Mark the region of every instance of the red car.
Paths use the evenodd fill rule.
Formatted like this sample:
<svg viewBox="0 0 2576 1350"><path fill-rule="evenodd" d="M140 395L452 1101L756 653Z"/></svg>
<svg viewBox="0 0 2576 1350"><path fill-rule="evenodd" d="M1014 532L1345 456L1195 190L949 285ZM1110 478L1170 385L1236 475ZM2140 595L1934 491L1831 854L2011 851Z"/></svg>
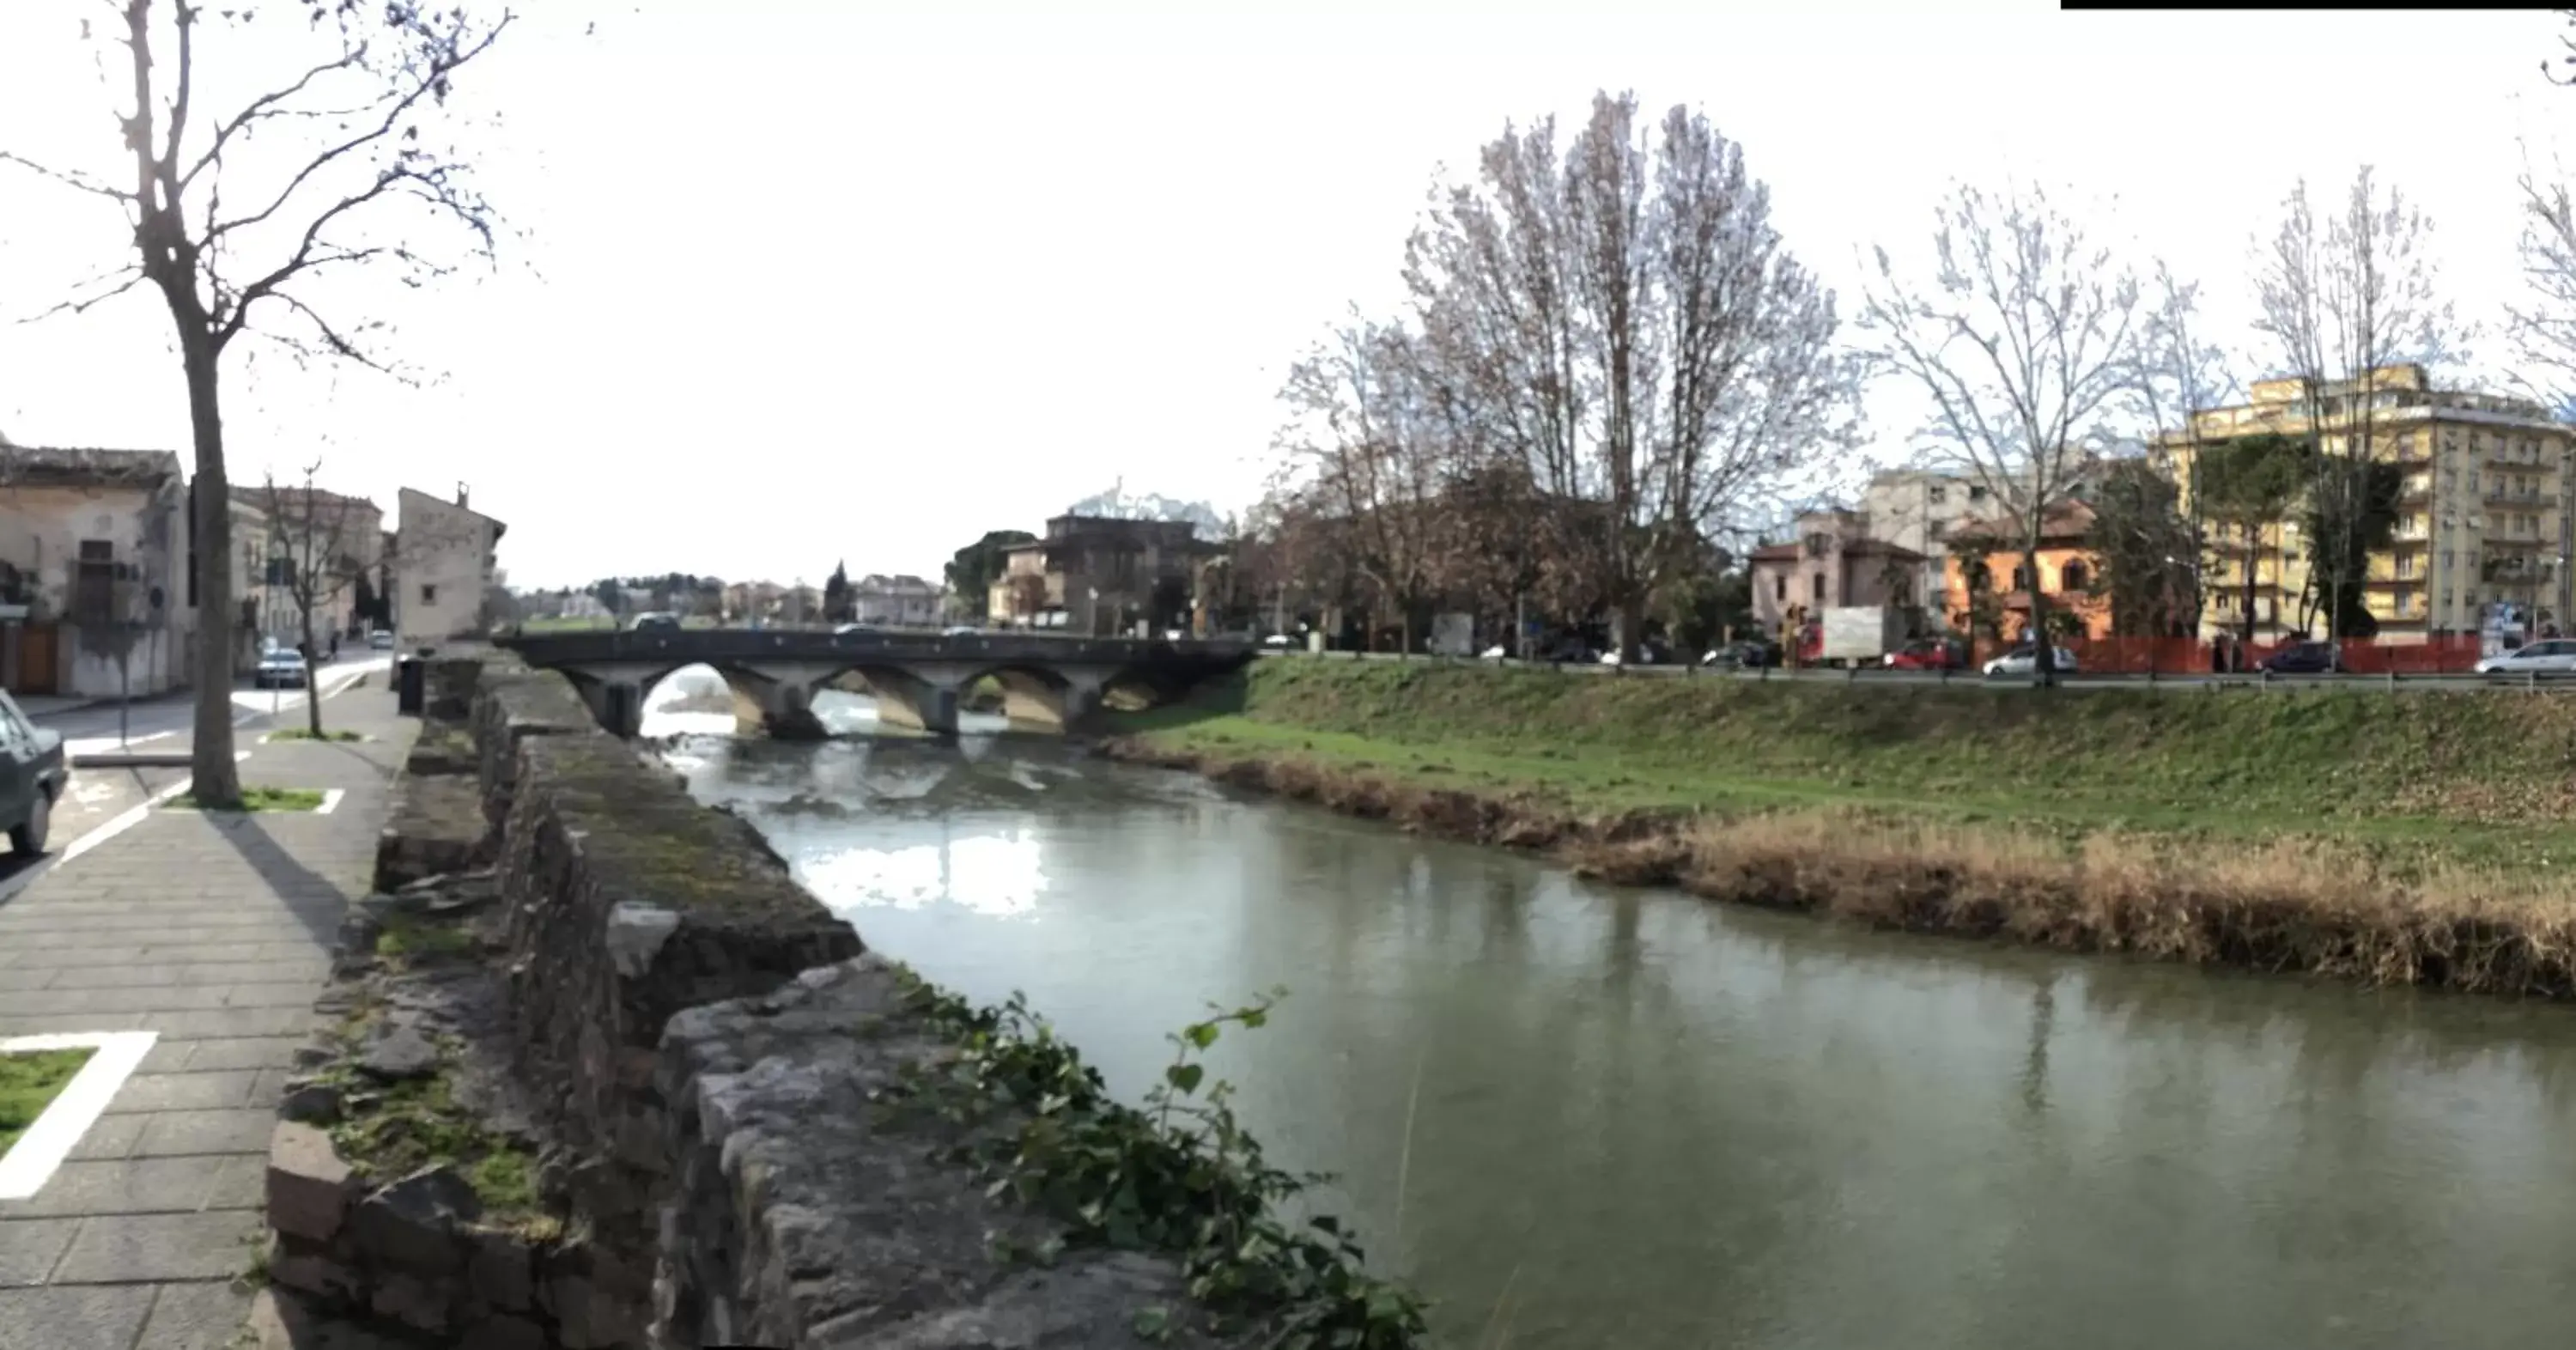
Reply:
<svg viewBox="0 0 2576 1350"><path fill-rule="evenodd" d="M1954 647L1946 643L1926 641L1911 643L1900 650L1886 655L1882 664L1888 669L1937 671L1963 669L1965 664Z"/></svg>

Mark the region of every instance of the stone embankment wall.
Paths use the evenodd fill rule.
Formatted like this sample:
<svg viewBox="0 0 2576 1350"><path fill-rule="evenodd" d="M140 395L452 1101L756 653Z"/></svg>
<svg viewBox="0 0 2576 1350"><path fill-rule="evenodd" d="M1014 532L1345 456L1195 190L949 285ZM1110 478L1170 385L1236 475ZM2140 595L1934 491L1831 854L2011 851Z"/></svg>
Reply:
<svg viewBox="0 0 2576 1350"><path fill-rule="evenodd" d="M906 1010L897 976L803 890L748 824L690 800L679 781L602 731L561 676L527 670L504 652L472 651L437 658L428 673L428 714L379 852L378 890L393 891L442 874L489 867L499 894L491 935L507 1005L506 1052L540 1119L536 1194L586 1238L582 1289L559 1292L527 1323L572 1350L741 1344L786 1347L1136 1347L1139 1309L1182 1305L1175 1263L1133 1254L1073 1254L1043 1268L996 1254L1045 1247L1050 1222L986 1193L986 1182L964 1163L937 1161L958 1139L883 1110L876 1094L946 1050L920 1015ZM313 1152L314 1135L282 1126L282 1146ZM1155 1344L1207 1345L1184 1330Z"/></svg>

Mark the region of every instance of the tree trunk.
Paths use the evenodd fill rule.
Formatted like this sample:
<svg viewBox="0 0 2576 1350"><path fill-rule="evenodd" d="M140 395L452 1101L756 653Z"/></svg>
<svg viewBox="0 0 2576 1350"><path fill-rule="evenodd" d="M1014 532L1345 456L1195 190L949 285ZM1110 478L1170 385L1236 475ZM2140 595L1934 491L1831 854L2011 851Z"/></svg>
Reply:
<svg viewBox="0 0 2576 1350"><path fill-rule="evenodd" d="M2244 603L2244 641L2249 651L2256 639L2257 574L2259 538L2255 527L2249 524L2245 532L2246 547L2243 562L2245 570Z"/></svg>
<svg viewBox="0 0 2576 1350"><path fill-rule="evenodd" d="M305 658L307 681L305 693L308 712L308 729L313 739L318 742L323 738L323 724L320 709L321 698L318 679L318 651L314 633L312 606L301 606L300 625ZM306 509L311 509L309 496Z"/></svg>
<svg viewBox="0 0 2576 1350"><path fill-rule="evenodd" d="M2056 670L2054 639L2047 621L2047 609L2038 556L2040 543L2034 538L2025 543L2024 560L2026 592L2029 601L2031 634L2034 645L2034 680L2041 686L2054 686Z"/></svg>
<svg viewBox="0 0 2576 1350"><path fill-rule="evenodd" d="M197 557L199 647L191 767L191 794L199 805L218 809L238 807L241 795L233 732L233 640L237 617L230 565L233 549L218 393L220 350L199 326L181 320L180 338L189 399L197 491L192 543Z"/></svg>

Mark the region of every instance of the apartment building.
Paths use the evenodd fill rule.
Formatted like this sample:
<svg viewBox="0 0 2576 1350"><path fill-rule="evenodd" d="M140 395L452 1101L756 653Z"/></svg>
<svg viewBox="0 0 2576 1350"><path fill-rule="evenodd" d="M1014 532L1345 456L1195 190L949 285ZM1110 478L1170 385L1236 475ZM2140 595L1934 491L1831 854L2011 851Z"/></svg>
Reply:
<svg viewBox="0 0 2576 1350"><path fill-rule="evenodd" d="M1860 508L1870 537L1921 556L1912 593L1919 596L1939 595L1944 584L1944 555L1964 524L1993 514L1996 506L1987 487L1965 474L1921 469L1883 471L1872 478L1860 496Z"/></svg>
<svg viewBox="0 0 2576 1350"><path fill-rule="evenodd" d="M2196 413L2194 436L2176 430L2159 437L2154 452L2180 485L2191 510L2192 456L2208 442L2265 432L2315 439L2323 451L2403 466L2393 541L2367 558L2364 599L2386 642L2480 632L2506 611L2527 617L2524 627L2562 626L2576 605L2569 564L2576 551L2569 468L2576 432L2535 401L2432 387L2421 365L2401 365L2313 389L2301 378L2257 382L2246 404ZM2243 539L2214 540L2216 560L2202 578L2211 598L2203 613L2206 636L2241 627L2250 567L2258 638L2279 637L2297 624L2313 561L2295 511L2292 519L2259 531L2249 548Z"/></svg>

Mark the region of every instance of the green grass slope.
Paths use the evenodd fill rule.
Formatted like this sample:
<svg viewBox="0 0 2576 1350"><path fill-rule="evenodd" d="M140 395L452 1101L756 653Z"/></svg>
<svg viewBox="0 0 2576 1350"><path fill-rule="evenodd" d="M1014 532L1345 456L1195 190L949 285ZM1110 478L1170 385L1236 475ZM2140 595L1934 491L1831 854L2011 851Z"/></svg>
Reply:
<svg viewBox="0 0 2576 1350"><path fill-rule="evenodd" d="M1446 664L1269 659L1186 703L1128 719L1127 728L1167 747L1223 756L1289 756L1455 786L1542 796L1585 810L1761 811L1810 805L2048 825L2079 831L2107 827L2228 835L2318 834L2407 851L2542 867L2576 854L2576 696L2508 691L2081 690L1591 675Z"/></svg>

